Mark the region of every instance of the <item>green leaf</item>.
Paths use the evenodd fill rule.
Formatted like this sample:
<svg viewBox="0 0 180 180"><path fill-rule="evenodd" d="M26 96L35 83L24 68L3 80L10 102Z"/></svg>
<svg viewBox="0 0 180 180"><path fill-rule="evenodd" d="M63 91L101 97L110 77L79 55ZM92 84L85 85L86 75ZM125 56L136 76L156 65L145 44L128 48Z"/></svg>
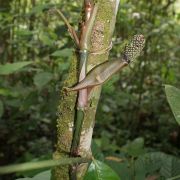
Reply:
<svg viewBox="0 0 180 180"><path fill-rule="evenodd" d="M24 36L29 36L33 35L33 32L26 29L20 29L16 31L16 35L21 37Z"/></svg>
<svg viewBox="0 0 180 180"><path fill-rule="evenodd" d="M91 144L91 148L93 156L94 157L99 160L104 160L104 156L103 153L102 153L100 148L95 141L94 139Z"/></svg>
<svg viewBox="0 0 180 180"><path fill-rule="evenodd" d="M136 173L142 171L142 170L144 171L146 175L151 174L157 174L157 171L163 177L167 178L179 175L180 173L180 160L177 158L173 156L160 152L155 152L151 153L148 153L144 155L139 157L135 162L135 171Z"/></svg>
<svg viewBox="0 0 180 180"><path fill-rule="evenodd" d="M131 156L136 157L140 155L144 154L145 150L144 152L144 139L140 137L138 138L137 138L133 141L129 143L122 147L122 150L129 154Z"/></svg>
<svg viewBox="0 0 180 180"><path fill-rule="evenodd" d="M16 97L20 94L18 92L10 91L12 90L2 88L1 90L0 88L0 95L3 96L9 96Z"/></svg>
<svg viewBox="0 0 180 180"><path fill-rule="evenodd" d="M41 33L39 36L39 38L42 42L43 44L48 46L52 46L54 42L55 41L51 39L47 33Z"/></svg>
<svg viewBox="0 0 180 180"><path fill-rule="evenodd" d="M0 99L0 118L1 118L4 112L4 107L2 101Z"/></svg>
<svg viewBox="0 0 180 180"><path fill-rule="evenodd" d="M21 101L21 105L20 110L25 111L26 111L32 106L34 105L32 104L37 104L38 102L38 92L37 91L33 91L31 92L26 96L25 97L23 101Z"/></svg>
<svg viewBox="0 0 180 180"><path fill-rule="evenodd" d="M51 171L49 170L47 171L45 171L38 174L32 178L25 178L15 179L18 180L50 180L51 178Z"/></svg>
<svg viewBox="0 0 180 180"><path fill-rule="evenodd" d="M160 174L166 178L171 178L171 177L180 175L180 160L177 158L173 156L167 155L162 159L163 164L162 162L162 164L161 171L160 169Z"/></svg>
<svg viewBox="0 0 180 180"><path fill-rule="evenodd" d="M89 167L84 179L85 180L93 180L91 179L96 180L120 180L120 178L114 171L114 170L109 167L109 166L102 162L97 160L93 160Z"/></svg>
<svg viewBox="0 0 180 180"><path fill-rule="evenodd" d="M9 63L2 65L0 65L0 75L8 75L17 71L28 65L29 65L33 63L33 61L22 61L24 62Z"/></svg>
<svg viewBox="0 0 180 180"><path fill-rule="evenodd" d="M67 57L71 56L72 52L72 49L70 49L66 48L62 50L58 50L52 53L51 55L57 57Z"/></svg>
<svg viewBox="0 0 180 180"><path fill-rule="evenodd" d="M168 102L169 102L171 108L176 120L179 125L180 125L180 90L175 87L174 87L170 85L165 85L165 90Z"/></svg>
<svg viewBox="0 0 180 180"><path fill-rule="evenodd" d="M121 179L126 180L128 180L133 179L131 178L133 173L132 172L132 167L131 169L129 163L127 159L125 159L121 162L119 162L111 160L106 160L105 162L119 175Z"/></svg>
<svg viewBox="0 0 180 180"><path fill-rule="evenodd" d="M30 12L30 15L35 14L39 14L43 12L43 10L48 9L53 5L46 3L48 4L41 4L34 6Z"/></svg>
<svg viewBox="0 0 180 180"><path fill-rule="evenodd" d="M41 72L37 74L34 76L34 84L38 87L36 88L40 89L48 83L53 77L52 73L48 72Z"/></svg>
<svg viewBox="0 0 180 180"><path fill-rule="evenodd" d="M6 101L6 105L12 107L19 108L20 107L22 103L22 99L18 98L13 99L12 97L11 99L7 99Z"/></svg>

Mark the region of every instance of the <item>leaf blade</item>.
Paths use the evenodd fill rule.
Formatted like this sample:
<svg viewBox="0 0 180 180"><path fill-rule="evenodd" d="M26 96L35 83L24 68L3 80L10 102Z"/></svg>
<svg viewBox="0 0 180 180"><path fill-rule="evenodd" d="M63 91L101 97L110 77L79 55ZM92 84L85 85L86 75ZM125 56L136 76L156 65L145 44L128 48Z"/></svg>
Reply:
<svg viewBox="0 0 180 180"><path fill-rule="evenodd" d="M165 85L165 90L168 102L170 106L176 120L179 125L180 125L180 90L177 88L170 85Z"/></svg>
<svg viewBox="0 0 180 180"><path fill-rule="evenodd" d="M109 166L102 162L97 160L93 160L89 167L89 168L84 179L85 180L110 180L108 179L115 180L120 180L120 178L113 169L112 170Z"/></svg>
<svg viewBox="0 0 180 180"><path fill-rule="evenodd" d="M34 79L34 83L38 89L41 89L51 81L53 77L53 74L49 72L41 72L35 75L33 81Z"/></svg>
<svg viewBox="0 0 180 180"><path fill-rule="evenodd" d="M13 73L23 68L24 67L33 63L33 61L25 61L21 62L9 63L3 64L5 65L0 65L0 75L8 75Z"/></svg>

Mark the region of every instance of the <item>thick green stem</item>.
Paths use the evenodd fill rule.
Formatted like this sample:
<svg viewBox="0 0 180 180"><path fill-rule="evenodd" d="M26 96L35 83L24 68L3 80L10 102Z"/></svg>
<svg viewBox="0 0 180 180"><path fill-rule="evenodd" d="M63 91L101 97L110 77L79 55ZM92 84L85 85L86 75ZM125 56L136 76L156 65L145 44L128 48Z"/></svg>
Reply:
<svg viewBox="0 0 180 180"><path fill-rule="evenodd" d="M58 108L57 132L57 141L56 150L53 155L54 160L55 159L63 158L67 158L70 156L70 152L73 134L73 126L75 114L75 108L77 96L77 93L68 93L68 95L62 90L61 89L60 96L61 94L60 104ZM75 53L74 52L72 59L69 71L67 78L64 82L63 86L66 87L70 87L78 82L78 61L79 55ZM52 175L55 180L69 180L70 176L69 175L69 165L66 165L66 166L54 168Z"/></svg>
<svg viewBox="0 0 180 180"><path fill-rule="evenodd" d="M76 121L74 127L75 125L75 128L73 138L71 153L72 155L76 155L78 154L77 150L78 152L78 148L80 140L81 131L84 118L84 110L82 109L78 109L77 112Z"/></svg>

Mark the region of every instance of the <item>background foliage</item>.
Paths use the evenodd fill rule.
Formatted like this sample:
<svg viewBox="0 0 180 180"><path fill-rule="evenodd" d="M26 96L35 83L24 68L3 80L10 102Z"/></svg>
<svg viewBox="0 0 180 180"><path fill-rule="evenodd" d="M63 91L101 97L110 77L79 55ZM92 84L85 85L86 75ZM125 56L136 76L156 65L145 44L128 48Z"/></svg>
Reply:
<svg viewBox="0 0 180 180"><path fill-rule="evenodd" d="M172 1L166 0L154 0L150 1L144 0L122 0L117 18L116 28L113 39L113 48L111 52L111 58L119 58L125 40L137 33L144 34L147 40L143 55L128 68L121 73L114 76L113 79L104 85L100 102L98 109L94 134L93 151L96 158L107 161L113 168L112 159L115 158L114 163L123 162L118 164L121 168L134 177L129 171L134 172L139 172L137 163L143 159L144 153L151 153L159 151L179 157L180 153L180 129L173 116L166 99L164 91L164 84L170 84L179 87L180 77L179 71L180 67L179 59L180 57L180 15L178 11L179 4L177 0ZM81 0L73 1L62 1L55 0L51 1L47 0L0 0L0 63L0 165L41 159L45 159L51 156L55 139L56 119L56 110L58 102L59 91L66 76L69 65L73 44L63 23L56 15L48 13L47 10L53 4L57 4L69 20L71 24L77 28L81 6ZM159 156L155 154L150 154L149 157L156 156L163 159L168 159L169 156ZM130 164L134 162L131 170L126 167ZM35 174L35 172L22 174L26 176ZM177 173L172 174L163 177L171 177L177 175ZM160 165L150 173L159 170ZM141 176L147 175L144 170ZM11 179L11 176L5 176L6 179ZM134 161L138 158L139 161Z"/></svg>

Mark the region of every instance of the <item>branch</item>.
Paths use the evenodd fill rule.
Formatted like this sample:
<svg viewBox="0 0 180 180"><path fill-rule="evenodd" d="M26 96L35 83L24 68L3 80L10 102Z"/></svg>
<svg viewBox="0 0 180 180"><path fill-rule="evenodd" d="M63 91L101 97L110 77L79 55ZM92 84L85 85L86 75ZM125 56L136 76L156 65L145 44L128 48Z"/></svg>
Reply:
<svg viewBox="0 0 180 180"><path fill-rule="evenodd" d="M32 162L17 164L4 166L0 166L0 174L6 174L18 172L30 170L32 170L44 168L48 168L56 166L70 165L73 164L86 163L91 161L91 159L89 158L60 158L62 159L54 160L48 160L36 162Z"/></svg>
<svg viewBox="0 0 180 180"><path fill-rule="evenodd" d="M53 10L54 11L59 15L66 25L69 31L71 37L74 41L77 47L79 47L79 39L77 35L75 30L74 29L70 24L66 17L65 17L61 11L55 8L53 8L52 10L51 8L51 12Z"/></svg>

